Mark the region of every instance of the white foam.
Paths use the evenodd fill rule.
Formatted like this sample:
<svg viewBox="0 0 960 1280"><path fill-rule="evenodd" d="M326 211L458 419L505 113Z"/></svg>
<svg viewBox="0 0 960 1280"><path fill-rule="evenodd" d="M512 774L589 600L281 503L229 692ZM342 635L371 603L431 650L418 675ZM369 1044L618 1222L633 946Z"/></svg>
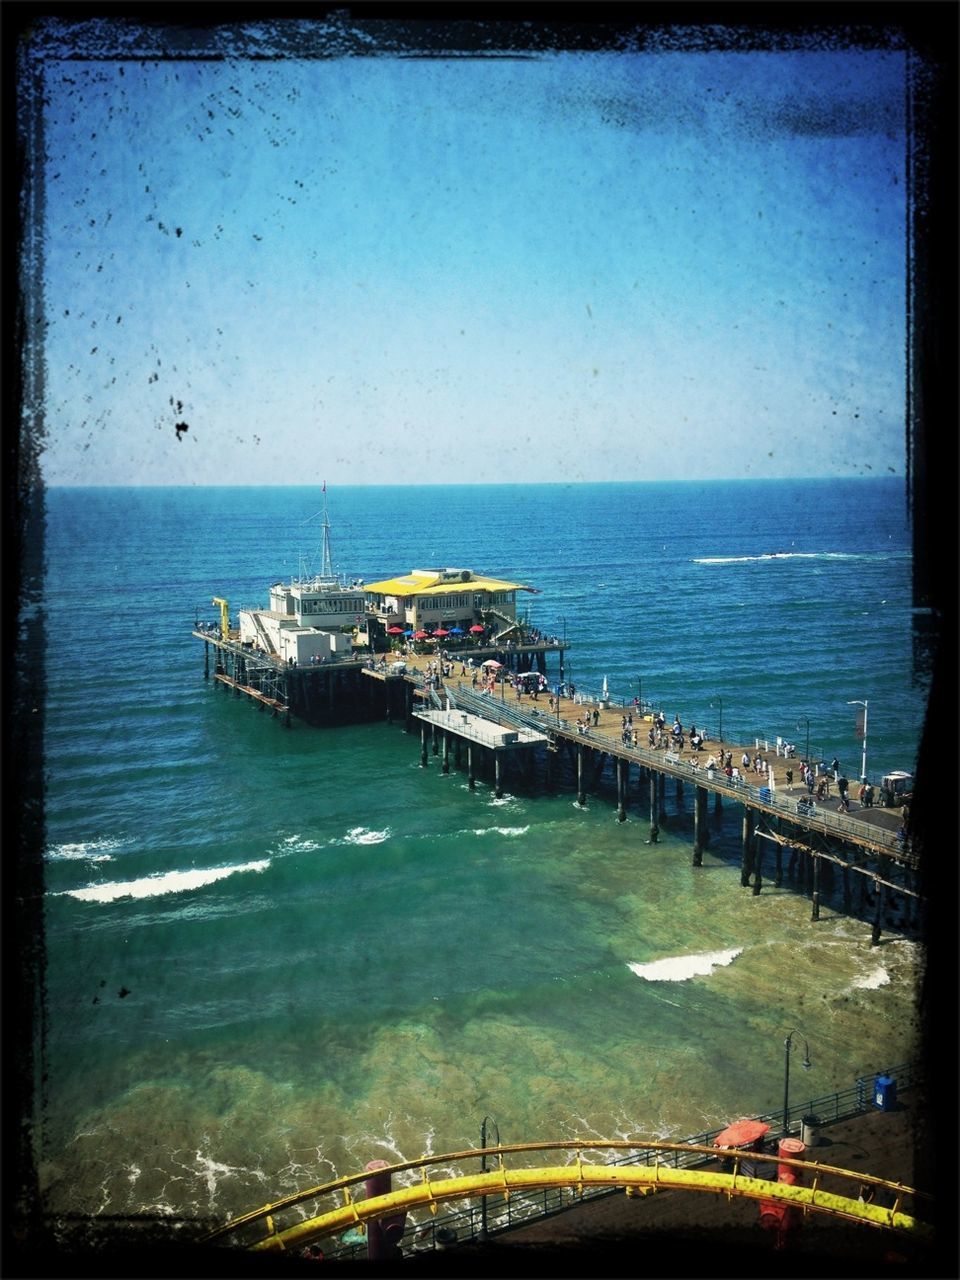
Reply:
<svg viewBox="0 0 960 1280"><path fill-rule="evenodd" d="M814 559L835 560L860 559L864 557L858 554L827 552L817 553L775 552L756 555L721 557L711 557L695 558L692 563L703 564L717 564L759 562L775 560L794 559Z"/></svg>
<svg viewBox="0 0 960 1280"><path fill-rule="evenodd" d="M311 852L315 851L321 847L320 842L307 838L303 838L298 835L294 835L285 838L281 843L281 850L283 853L306 852Z"/></svg>
<svg viewBox="0 0 960 1280"><path fill-rule="evenodd" d="M529 825L520 827L506 827L496 826L485 828L473 829L470 834L481 836L488 834L497 834L506 837L517 837L522 836L528 833L530 829Z"/></svg>
<svg viewBox="0 0 960 1280"><path fill-rule="evenodd" d="M113 882L64 891L52 896L72 896L81 900L103 902L109 902L128 897L138 899L193 890L242 872L265 870L271 864L268 859L225 867L157 873L132 881Z"/></svg>
<svg viewBox="0 0 960 1280"><path fill-rule="evenodd" d="M742 953L742 948L734 948L725 951L670 957L647 963L628 963L627 967L638 976L649 981L683 981L696 976L710 976L716 968L727 966Z"/></svg>
<svg viewBox="0 0 960 1280"><path fill-rule="evenodd" d="M875 989L889 984L891 980L888 971L881 966L879 966L870 973L855 979L851 984L852 988L861 989Z"/></svg>
<svg viewBox="0 0 960 1280"><path fill-rule="evenodd" d="M379 831L369 830L362 827L355 827L349 831L340 843L352 845L369 845L382 843L390 837L391 833L389 828Z"/></svg>
<svg viewBox="0 0 960 1280"><path fill-rule="evenodd" d="M77 860L95 862L103 862L111 860L111 853L102 851L116 849L122 842L118 839L100 839L86 842L72 842L64 843L54 846L46 851L46 857L50 860Z"/></svg>

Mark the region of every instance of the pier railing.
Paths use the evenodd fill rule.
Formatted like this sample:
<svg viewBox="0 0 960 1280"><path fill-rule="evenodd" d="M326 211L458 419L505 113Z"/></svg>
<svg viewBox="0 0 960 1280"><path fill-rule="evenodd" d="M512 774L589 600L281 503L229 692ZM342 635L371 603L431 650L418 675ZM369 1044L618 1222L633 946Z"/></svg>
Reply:
<svg viewBox="0 0 960 1280"><path fill-rule="evenodd" d="M895 833L845 814L838 814L803 796L786 796L765 784L754 784L741 777L726 778L720 770L709 771L666 750L625 744L613 737L588 728L578 727L548 711L538 712L522 709L509 699L502 699L495 694L477 694L460 683L447 682L448 694L457 706L484 716L549 735L560 730L601 750L612 751L639 764L648 766L694 784L708 783L711 790L735 800L748 801L756 808L789 818L794 822L842 837L852 837L880 849L908 865L915 865L916 859Z"/></svg>
<svg viewBox="0 0 960 1280"><path fill-rule="evenodd" d="M622 1193L604 1187L554 1187L528 1191L511 1191L509 1198L498 1197L495 1208L471 1201L445 1213L437 1213L421 1221L408 1221L404 1245L412 1244L414 1250L442 1249L506 1231L554 1215L586 1200ZM768 1124L777 1136L800 1136L804 1120L825 1126L874 1110L875 1081L879 1075L894 1079L899 1094L919 1085L918 1065L908 1062L856 1078L848 1087L791 1104L785 1119L782 1107L749 1117ZM715 1155L695 1150L637 1150L606 1160L614 1165L666 1163L674 1169L695 1169L711 1163L723 1154L720 1148ZM356 1231L349 1231L338 1240L330 1239L323 1243L324 1257L343 1259L366 1254L365 1236ZM676 1140L682 1146L710 1148L726 1125Z"/></svg>

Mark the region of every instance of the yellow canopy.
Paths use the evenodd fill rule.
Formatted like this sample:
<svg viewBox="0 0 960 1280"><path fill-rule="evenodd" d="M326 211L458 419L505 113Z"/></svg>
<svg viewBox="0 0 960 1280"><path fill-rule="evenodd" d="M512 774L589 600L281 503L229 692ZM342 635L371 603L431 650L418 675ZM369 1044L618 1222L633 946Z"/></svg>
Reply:
<svg viewBox="0 0 960 1280"><path fill-rule="evenodd" d="M500 591L521 590L535 593L535 589L524 585L471 573L469 580L445 579L438 575L427 575L413 574L393 578L376 583L367 583L364 588L366 592L401 597L413 595L436 595L455 594L479 590L492 593Z"/></svg>

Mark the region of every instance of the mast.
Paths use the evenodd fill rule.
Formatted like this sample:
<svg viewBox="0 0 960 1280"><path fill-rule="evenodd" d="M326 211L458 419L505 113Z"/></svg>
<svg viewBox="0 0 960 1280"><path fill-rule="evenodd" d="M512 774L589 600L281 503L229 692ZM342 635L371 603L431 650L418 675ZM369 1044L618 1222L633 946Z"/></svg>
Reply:
<svg viewBox="0 0 960 1280"><path fill-rule="evenodd" d="M320 577L326 579L333 578L329 533L330 529L327 508L326 484L324 480L322 489L323 497L323 520L322 557Z"/></svg>

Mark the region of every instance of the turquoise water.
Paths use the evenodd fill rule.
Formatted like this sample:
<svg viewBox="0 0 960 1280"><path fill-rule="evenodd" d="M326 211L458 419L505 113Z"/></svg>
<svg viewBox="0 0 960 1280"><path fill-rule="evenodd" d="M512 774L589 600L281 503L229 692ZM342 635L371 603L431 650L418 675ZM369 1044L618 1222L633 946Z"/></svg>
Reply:
<svg viewBox="0 0 960 1280"><path fill-rule="evenodd" d="M794 1086L797 1103L913 1055L918 946L891 933L871 949L869 925L825 907L818 924L788 880L756 897L739 886L739 811L726 807L700 869L690 867L692 818L667 797L668 824L652 847L636 789L623 826L608 795L577 809L572 792L468 790L464 774L419 767L419 739L396 724L290 731L204 682L202 646L189 634L196 616L213 618L212 595L251 605L316 550L319 489L199 490L52 490L48 495L45 917L47 964L40 1173L48 1207L62 1213L227 1215L379 1158L398 1159L474 1145L485 1113L508 1142L560 1136L683 1136L781 1102L784 1032L801 1027L815 1065ZM851 697L870 700L869 773L914 765L926 689L912 674L909 530L896 481L753 484L346 489L329 493L335 562L369 581L432 564L464 565L529 583L531 621L571 642L567 671L580 688L635 694L715 728L722 700L724 736L784 733L802 743L799 717L810 717L811 744L858 767Z"/></svg>

